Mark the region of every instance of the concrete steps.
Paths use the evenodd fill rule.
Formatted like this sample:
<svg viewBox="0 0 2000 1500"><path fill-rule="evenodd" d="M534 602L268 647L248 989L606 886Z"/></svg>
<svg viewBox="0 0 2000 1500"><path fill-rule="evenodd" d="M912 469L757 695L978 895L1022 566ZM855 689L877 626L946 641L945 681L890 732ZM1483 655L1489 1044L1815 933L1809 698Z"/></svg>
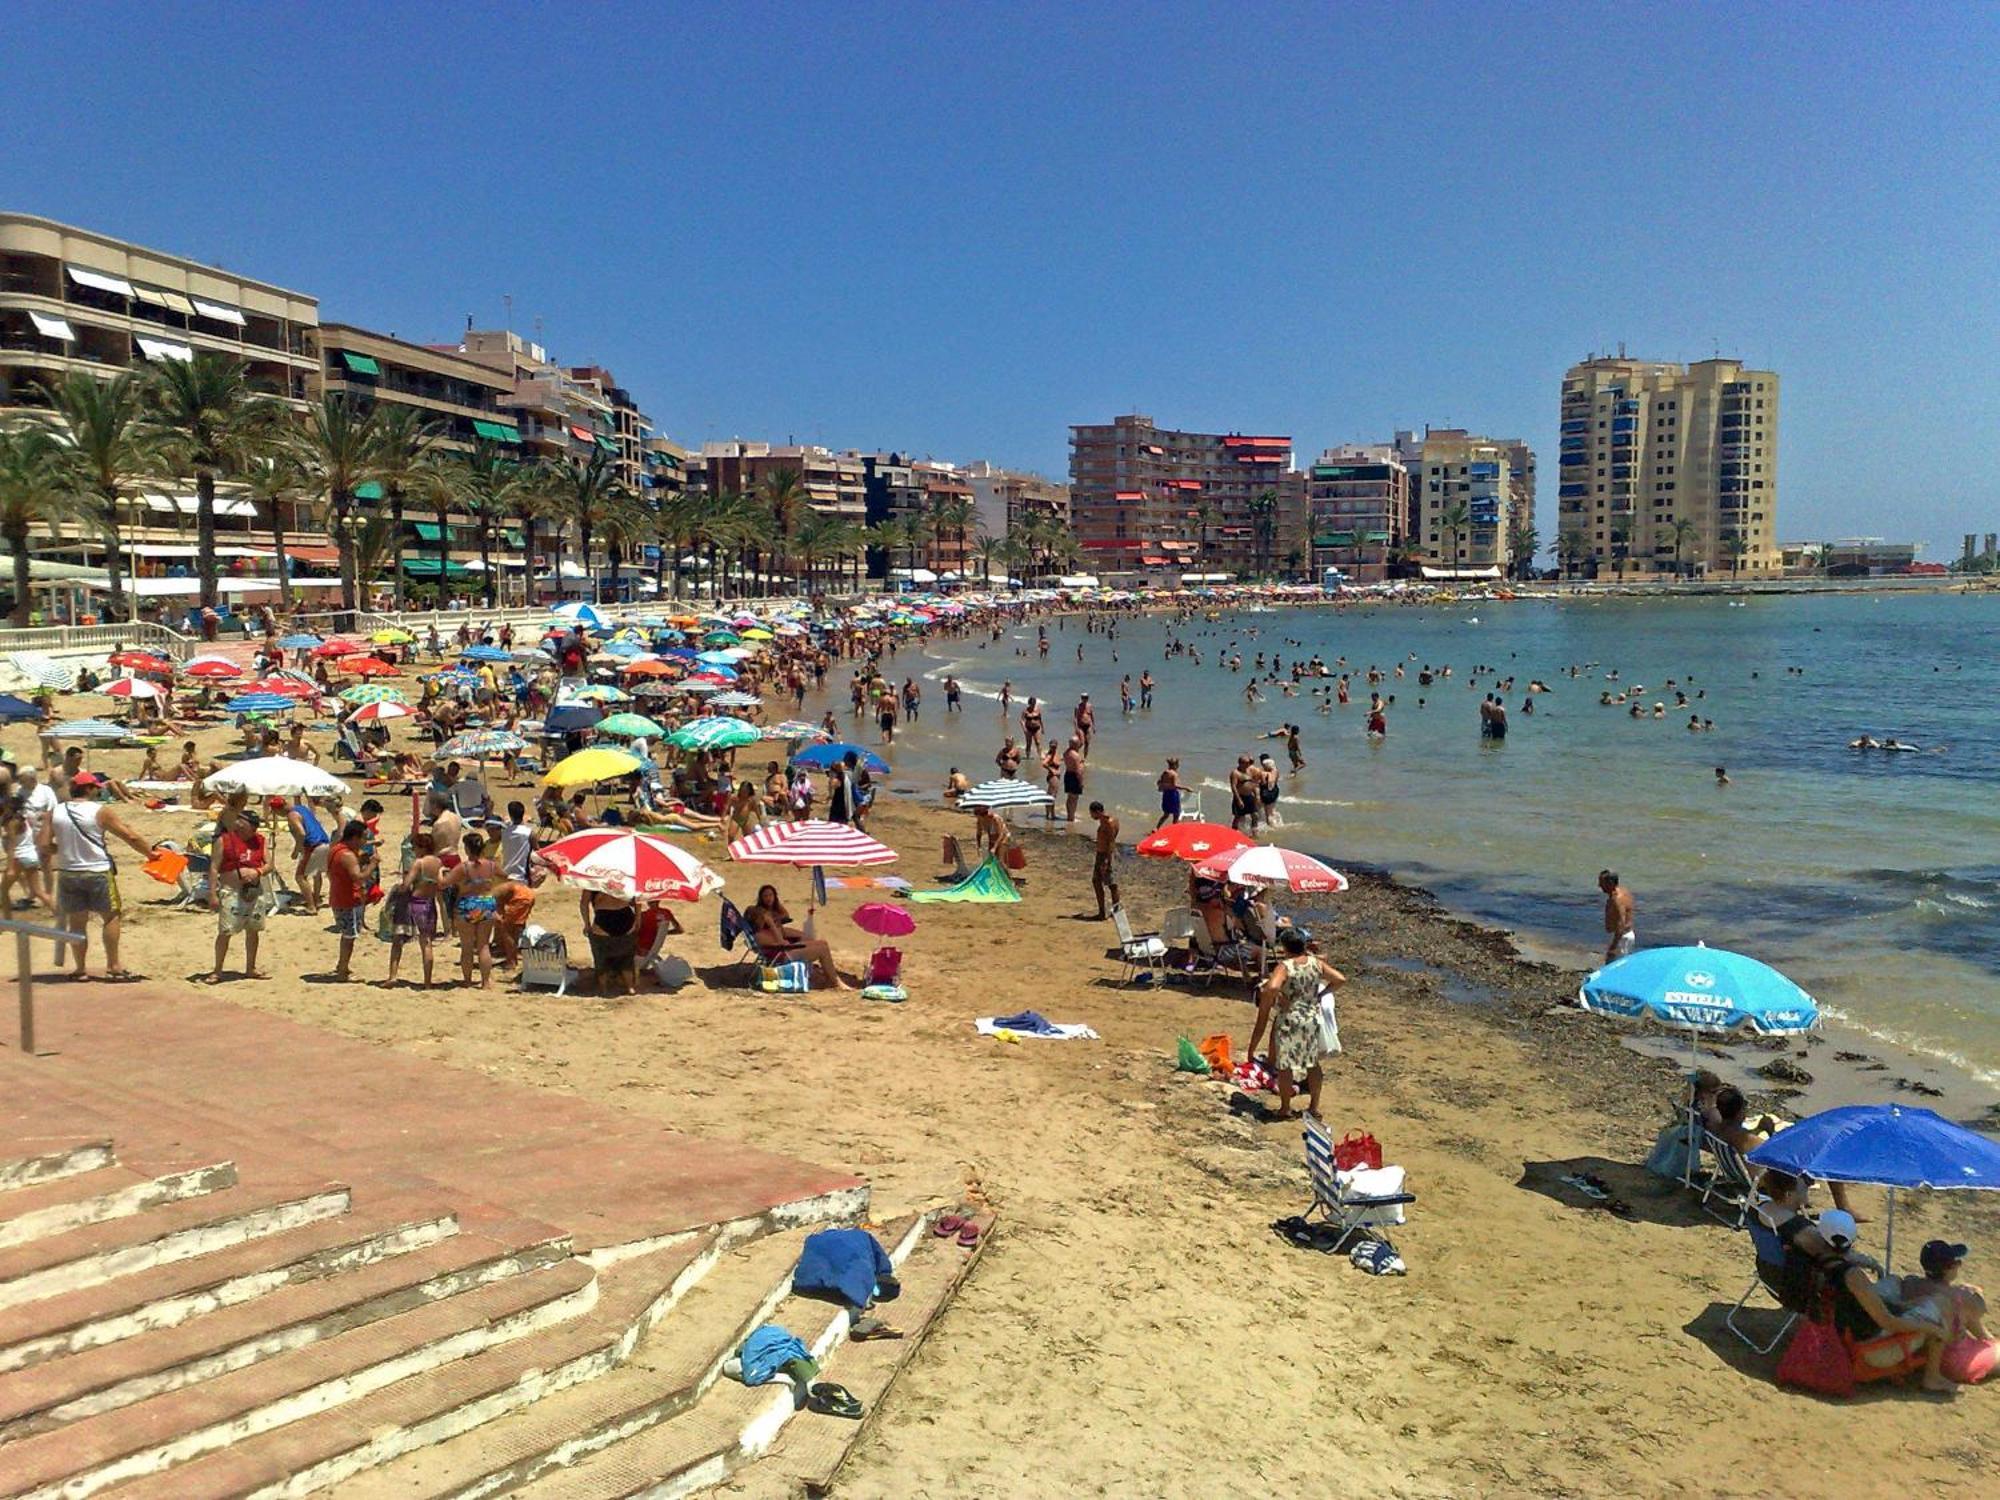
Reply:
<svg viewBox="0 0 2000 1500"><path fill-rule="evenodd" d="M66 1231L133 1215L163 1204L198 1197L237 1185L235 1163L223 1162L151 1178L116 1165L16 1190L0 1202L0 1250Z"/></svg>
<svg viewBox="0 0 2000 1500"><path fill-rule="evenodd" d="M0 1160L0 1192L10 1192L30 1184L53 1180L110 1165L114 1161L109 1140L80 1142L63 1148Z"/></svg>

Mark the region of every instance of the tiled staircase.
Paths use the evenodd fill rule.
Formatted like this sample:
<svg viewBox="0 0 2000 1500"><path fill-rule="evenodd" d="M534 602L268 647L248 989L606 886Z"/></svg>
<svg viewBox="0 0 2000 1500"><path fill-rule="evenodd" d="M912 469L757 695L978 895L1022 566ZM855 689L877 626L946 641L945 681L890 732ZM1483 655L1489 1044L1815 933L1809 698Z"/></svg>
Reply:
<svg viewBox="0 0 2000 1500"><path fill-rule="evenodd" d="M789 1294L791 1268L813 1227L866 1215L865 1187L737 1148L688 1140L604 1110L596 1118L598 1191L625 1208L572 1206L545 1151L527 1141L518 1172L547 1174L510 1199L504 1158L483 1192L463 1162L433 1151L446 1180L432 1180L379 1153L369 1161L216 1100L195 1104L149 1083L100 1083L7 1065L0 1117L0 1496L12 1500L217 1500L221 1497L609 1497L692 1494L732 1477L758 1495L813 1493L828 1487L863 1425L794 1409L788 1384L747 1389L720 1372L750 1330L774 1320L800 1336L870 1412L977 1256L914 1216L874 1230L899 1266L904 1294L880 1312L908 1335L898 1342L849 1343L846 1310ZM702 1224L658 1212L656 1233L630 1207L634 1183L691 1180L730 1182ZM474 1093L508 1086L436 1069ZM548 1111L588 1107L513 1090ZM645 1162L648 1147L672 1152L670 1165Z"/></svg>

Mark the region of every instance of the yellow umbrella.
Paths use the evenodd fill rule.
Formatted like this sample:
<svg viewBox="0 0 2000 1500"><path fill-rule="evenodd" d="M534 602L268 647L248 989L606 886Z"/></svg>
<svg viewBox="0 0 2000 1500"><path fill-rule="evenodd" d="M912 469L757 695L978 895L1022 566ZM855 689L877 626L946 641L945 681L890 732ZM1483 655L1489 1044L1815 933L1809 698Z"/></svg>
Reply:
<svg viewBox="0 0 2000 1500"><path fill-rule="evenodd" d="M589 786L635 773L642 767L639 758L626 752L608 747L593 747L572 754L552 767L543 779L543 785L561 788L572 788Z"/></svg>
<svg viewBox="0 0 2000 1500"><path fill-rule="evenodd" d="M760 627L751 627L742 632L742 638L747 641L768 641L774 638L772 632Z"/></svg>
<svg viewBox="0 0 2000 1500"><path fill-rule="evenodd" d="M386 628L375 632L369 637L372 643L382 645L409 644L415 639L409 632L395 628Z"/></svg>

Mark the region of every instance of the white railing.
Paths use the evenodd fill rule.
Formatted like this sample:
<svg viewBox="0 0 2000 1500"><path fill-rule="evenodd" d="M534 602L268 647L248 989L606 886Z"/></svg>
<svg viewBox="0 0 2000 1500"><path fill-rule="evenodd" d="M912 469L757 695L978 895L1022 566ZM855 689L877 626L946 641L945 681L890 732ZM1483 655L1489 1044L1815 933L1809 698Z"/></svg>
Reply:
<svg viewBox="0 0 2000 1500"><path fill-rule="evenodd" d="M53 656L69 654L104 654L124 646L147 646L161 651L175 661L190 656L198 643L168 627L153 622L139 621L78 626L54 626L17 629L0 627L0 654L15 651L34 651Z"/></svg>

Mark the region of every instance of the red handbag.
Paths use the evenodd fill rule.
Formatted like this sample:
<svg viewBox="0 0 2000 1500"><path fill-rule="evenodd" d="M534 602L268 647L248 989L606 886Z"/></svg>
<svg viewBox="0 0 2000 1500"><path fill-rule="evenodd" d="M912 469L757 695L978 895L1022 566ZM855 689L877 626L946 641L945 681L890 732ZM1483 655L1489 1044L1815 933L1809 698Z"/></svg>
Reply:
<svg viewBox="0 0 2000 1500"><path fill-rule="evenodd" d="M1802 1318L1776 1370L1776 1382L1830 1396L1845 1397L1851 1395L1856 1383L1851 1354L1830 1319L1824 1321Z"/></svg>
<svg viewBox="0 0 2000 1500"><path fill-rule="evenodd" d="M1384 1163L1380 1143L1371 1134L1350 1131L1335 1144L1334 1163L1337 1170L1380 1169Z"/></svg>

